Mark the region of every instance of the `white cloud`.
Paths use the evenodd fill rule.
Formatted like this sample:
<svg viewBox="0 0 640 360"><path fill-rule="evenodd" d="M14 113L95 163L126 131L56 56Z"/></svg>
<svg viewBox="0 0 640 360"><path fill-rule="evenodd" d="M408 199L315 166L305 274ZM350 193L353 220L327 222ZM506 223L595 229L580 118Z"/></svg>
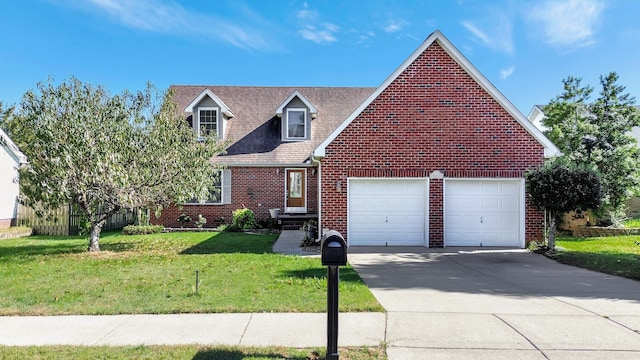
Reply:
<svg viewBox="0 0 640 360"><path fill-rule="evenodd" d="M189 10L174 1L148 0L90 0L82 4L72 0L53 2L57 4L68 4L86 9L93 12L97 12L101 15L106 14L116 22L126 27L146 31L185 37L203 37L225 42L233 46L247 50L272 50L276 45L270 44L261 31L242 24L237 24L219 17Z"/></svg>
<svg viewBox="0 0 640 360"><path fill-rule="evenodd" d="M336 35L340 29L338 25L328 22L321 23L320 19L320 15L317 11L309 9L309 5L305 2L303 5L303 9L296 12L296 18L299 20L302 27L298 32L304 39L320 44L326 44L338 41ZM319 26L313 24L322 24Z"/></svg>
<svg viewBox="0 0 640 360"><path fill-rule="evenodd" d="M558 2L547 1L534 7L530 14L530 18L541 25L545 35L546 43L565 50L570 51L576 48L586 47L595 43L595 29L599 21L600 16L605 7L600 1L592 0L570 0Z"/></svg>
<svg viewBox="0 0 640 360"><path fill-rule="evenodd" d="M465 21L461 23L466 29L470 31L473 35L482 41L482 42L491 47L492 43L488 36L469 21Z"/></svg>
<svg viewBox="0 0 640 360"><path fill-rule="evenodd" d="M480 28L470 21L463 21L461 24L478 40L486 46L492 49L509 54L514 54L514 48L512 34L512 24L510 18L502 13L496 13L487 20L485 20L485 23L490 23L484 27L490 30L481 30Z"/></svg>
<svg viewBox="0 0 640 360"><path fill-rule="evenodd" d="M394 20L390 20L383 26L383 30L388 33L393 33L397 32L401 30L408 24L405 20L401 19L396 19Z"/></svg>
<svg viewBox="0 0 640 360"><path fill-rule="evenodd" d="M500 72L500 78L503 80L507 79L509 77L513 74L515 70L515 66L512 66L506 69L502 69Z"/></svg>
<svg viewBox="0 0 640 360"><path fill-rule="evenodd" d="M311 25L306 25L306 27L300 30L299 33L304 39L309 40L315 42L319 44L326 43L331 43L337 41L337 39L333 34L339 29L336 25L330 24L324 24L324 29L318 29Z"/></svg>

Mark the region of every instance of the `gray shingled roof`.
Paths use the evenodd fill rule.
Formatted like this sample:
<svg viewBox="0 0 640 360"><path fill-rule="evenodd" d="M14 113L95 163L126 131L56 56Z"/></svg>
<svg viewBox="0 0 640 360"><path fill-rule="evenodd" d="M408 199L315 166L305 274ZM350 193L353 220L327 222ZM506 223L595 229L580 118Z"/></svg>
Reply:
<svg viewBox="0 0 640 360"><path fill-rule="evenodd" d="M210 89L236 115L228 121L225 131L225 139L232 139L233 143L228 147L227 154L217 157L214 161L228 165L250 164L254 165L291 164L301 164L308 159L312 151L362 103L372 94L375 88L344 87L260 87L238 86L196 86L172 85L171 87L175 92L174 98L179 108L183 110L205 89ZM276 115L277 108L296 90L318 109L317 117L311 121L311 140L296 142L281 142L280 120Z"/></svg>

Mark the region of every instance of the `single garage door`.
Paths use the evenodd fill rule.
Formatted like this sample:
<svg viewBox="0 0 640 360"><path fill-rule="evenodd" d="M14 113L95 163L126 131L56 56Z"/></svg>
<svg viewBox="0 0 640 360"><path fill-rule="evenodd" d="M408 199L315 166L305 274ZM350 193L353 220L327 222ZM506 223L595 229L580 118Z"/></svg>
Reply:
<svg viewBox="0 0 640 360"><path fill-rule="evenodd" d="M348 238L349 246L426 246L425 236L428 183L426 179L348 179Z"/></svg>
<svg viewBox="0 0 640 360"><path fill-rule="evenodd" d="M522 247L521 235L522 221L524 215L523 194L523 181L519 180L445 180L445 194L444 199L445 233L444 246L497 246Z"/></svg>

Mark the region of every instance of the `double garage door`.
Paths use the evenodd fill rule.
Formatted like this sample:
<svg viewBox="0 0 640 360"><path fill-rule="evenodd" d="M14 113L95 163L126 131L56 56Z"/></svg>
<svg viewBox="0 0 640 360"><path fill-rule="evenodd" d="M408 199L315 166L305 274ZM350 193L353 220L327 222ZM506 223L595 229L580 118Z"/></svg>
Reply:
<svg viewBox="0 0 640 360"><path fill-rule="evenodd" d="M348 190L348 237L350 246L428 246L429 210L428 180L424 179L349 179ZM523 211L523 185L521 180L463 180L447 179L444 183L444 246L499 246L522 247Z"/></svg>

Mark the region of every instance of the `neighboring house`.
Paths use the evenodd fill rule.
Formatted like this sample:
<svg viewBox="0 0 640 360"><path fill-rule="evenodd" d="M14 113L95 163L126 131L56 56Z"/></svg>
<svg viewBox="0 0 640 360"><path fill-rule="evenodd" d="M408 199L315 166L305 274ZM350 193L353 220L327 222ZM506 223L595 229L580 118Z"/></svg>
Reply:
<svg viewBox="0 0 640 360"><path fill-rule="evenodd" d="M26 158L5 132L0 128L0 228L7 228L15 224L17 213L19 190L18 173L18 169L22 164L26 162Z"/></svg>
<svg viewBox="0 0 640 360"><path fill-rule="evenodd" d="M192 204L166 209L157 221L167 226L177 226L176 218L183 210L193 217L202 214L210 220L224 216L229 223L232 210L245 206L255 211L258 218L269 218L269 208L279 208L286 213L319 213L319 228L336 230L343 234L350 246L500 246L523 247L528 241L542 239L544 215L529 204L525 195L524 172L558 153L558 149L485 78L440 32L436 31L397 69L377 88L173 86L177 102L197 131L213 131L232 141L227 153L211 160L225 166L219 186L221 194L210 200L216 204Z"/></svg>

